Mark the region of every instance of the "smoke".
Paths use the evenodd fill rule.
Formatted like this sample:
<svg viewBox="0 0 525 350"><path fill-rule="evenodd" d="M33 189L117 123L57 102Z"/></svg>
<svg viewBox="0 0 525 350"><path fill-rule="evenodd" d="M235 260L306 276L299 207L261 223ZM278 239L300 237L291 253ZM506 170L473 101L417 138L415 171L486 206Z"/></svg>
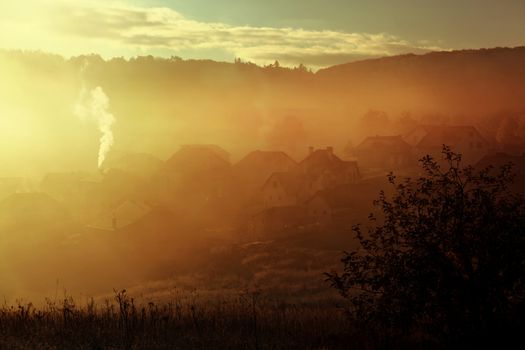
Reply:
<svg viewBox="0 0 525 350"><path fill-rule="evenodd" d="M81 92L75 108L75 114L80 118L84 120L96 122L101 133L98 157L98 167L101 168L107 156L107 155L114 143L114 137L112 129L113 124L116 122L114 115L109 112L109 99L102 88L99 86L91 90L88 95L83 81Z"/></svg>

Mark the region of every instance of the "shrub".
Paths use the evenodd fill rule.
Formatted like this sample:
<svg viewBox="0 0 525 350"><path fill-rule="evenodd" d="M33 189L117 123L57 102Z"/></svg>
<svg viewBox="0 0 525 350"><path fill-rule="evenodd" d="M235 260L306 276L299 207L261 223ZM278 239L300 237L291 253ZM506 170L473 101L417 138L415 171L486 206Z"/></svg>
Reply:
<svg viewBox="0 0 525 350"><path fill-rule="evenodd" d="M344 253L342 260L344 271L327 273L328 280L349 302L348 314L367 329L394 336L418 334L437 341L484 340L482 335L495 334L497 330L508 330L519 325L518 320L513 314L522 307L524 298L525 246L525 212L522 198L507 189L513 178L510 164L498 169L490 167L482 170L461 166L461 156L444 147L442 162L427 156L420 160L424 175L417 179L398 180L392 173L388 179L395 189L394 194L388 198L382 191L375 205L380 209L381 218L371 215L371 226L365 233L359 225L353 228L360 244L357 250Z"/></svg>

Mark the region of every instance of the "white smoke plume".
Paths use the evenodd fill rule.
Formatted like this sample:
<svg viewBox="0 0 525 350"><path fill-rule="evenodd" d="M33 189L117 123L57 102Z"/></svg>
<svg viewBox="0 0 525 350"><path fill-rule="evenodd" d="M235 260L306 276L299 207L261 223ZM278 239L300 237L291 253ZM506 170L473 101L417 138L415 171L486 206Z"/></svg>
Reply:
<svg viewBox="0 0 525 350"><path fill-rule="evenodd" d="M101 87L99 86L91 90L89 94L88 94L83 82L82 89L79 98L75 107L75 114L80 118L87 121L92 121L96 122L101 133L98 157L98 167L101 168L105 160L107 155L114 143L114 137L112 129L113 124L116 122L114 115L109 112L109 99Z"/></svg>

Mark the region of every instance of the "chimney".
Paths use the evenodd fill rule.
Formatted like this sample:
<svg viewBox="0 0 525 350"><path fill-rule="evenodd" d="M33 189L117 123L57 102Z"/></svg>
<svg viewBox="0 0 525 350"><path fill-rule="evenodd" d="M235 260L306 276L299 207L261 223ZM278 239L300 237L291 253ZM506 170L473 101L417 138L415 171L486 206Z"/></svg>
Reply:
<svg viewBox="0 0 525 350"><path fill-rule="evenodd" d="M309 155L313 154L314 150L314 148L315 147L311 146L309 148Z"/></svg>

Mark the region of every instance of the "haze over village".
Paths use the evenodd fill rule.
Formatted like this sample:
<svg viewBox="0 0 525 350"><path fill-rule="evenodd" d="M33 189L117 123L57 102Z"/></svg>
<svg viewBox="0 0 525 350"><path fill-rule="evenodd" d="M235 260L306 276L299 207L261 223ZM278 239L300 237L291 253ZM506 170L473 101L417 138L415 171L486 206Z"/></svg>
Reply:
<svg viewBox="0 0 525 350"><path fill-rule="evenodd" d="M380 190L390 190L386 175L393 170L397 176L417 178L422 173L417 161L428 154L440 160L443 144L462 154L465 163L477 166L513 161L518 177L515 186L522 191L521 173L524 168L524 121L522 89L496 97L480 84L495 84L520 80L511 67L525 56L525 50L517 48L401 56L354 63L313 73L304 68L280 68L276 63L262 68L245 62L223 63L142 57L128 61L115 59L106 62L94 55L65 60L57 56L3 51L3 66L13 65L20 90L35 97L33 103L13 109L21 118L7 123L15 131L2 141L17 147L16 157L4 157L4 177L0 178L1 220L6 260L4 294L13 296L25 292L38 294L55 290L57 281L70 290L101 292L110 283L138 285L147 281L188 274L201 280L220 267L215 261L233 260L234 269L225 268L218 275L239 286L268 279L276 289L280 285L278 263L262 264L259 254L275 254L275 245L287 247L275 261L294 259L288 249L304 252L308 243L327 256L325 260L312 257L311 273L318 274L337 263L337 251L352 243L347 231L356 223L366 223ZM421 100L438 98L432 94L436 85L450 85L448 78L421 76L428 64L438 65L443 72L463 65L478 74L474 85L468 73L455 74L454 94L441 94L435 108L421 108ZM351 83L361 71L372 72L357 85ZM46 124L35 122L39 112L51 116ZM374 83L376 73L389 82L386 87ZM99 264L109 271L102 276L92 267ZM351 78L344 81L333 74L337 70ZM496 61L498 71L483 73ZM139 99L134 95L154 92L149 98ZM43 88L52 80L59 90ZM401 69L412 78L396 78ZM361 98L346 97L348 88ZM420 97L412 102L410 94L417 92ZM27 145L20 144L30 135L32 141ZM16 97L17 89L3 92ZM474 86L479 90L464 90L462 86ZM26 123L26 131L14 126ZM317 89L330 83L330 90ZM424 82L432 78L432 89Z"/></svg>
<svg viewBox="0 0 525 350"><path fill-rule="evenodd" d="M340 0L240 1L121 0L117 1L22 0L0 3L0 298L0 349L327 349L468 348L522 343L525 309L525 155L525 4L521 0L491 1Z"/></svg>

